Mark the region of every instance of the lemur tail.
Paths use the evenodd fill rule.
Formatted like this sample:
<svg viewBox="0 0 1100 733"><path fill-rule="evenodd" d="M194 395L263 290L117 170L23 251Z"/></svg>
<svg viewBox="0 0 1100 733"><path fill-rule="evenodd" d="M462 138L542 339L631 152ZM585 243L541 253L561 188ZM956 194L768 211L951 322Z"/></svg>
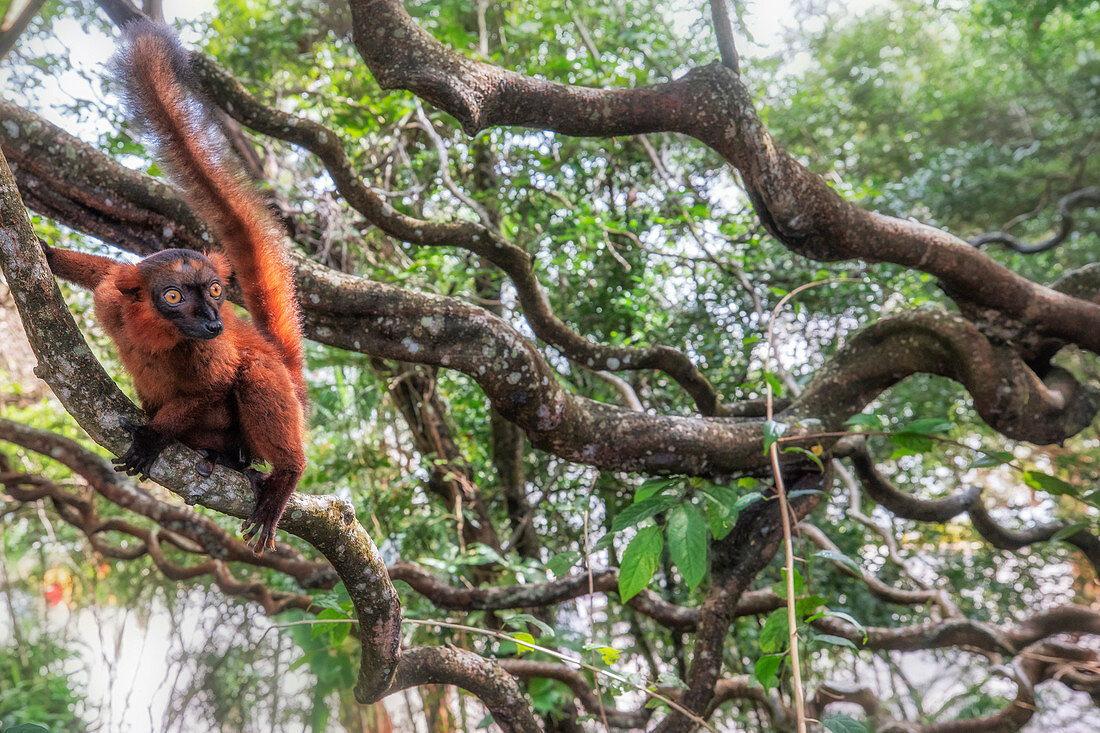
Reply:
<svg viewBox="0 0 1100 733"><path fill-rule="evenodd" d="M209 118L203 104L190 93L193 86L189 57L170 28L145 20L127 26L125 42L115 59L115 68L133 121L156 142L159 154L173 180L180 186L189 205L214 231L231 262L244 295L245 304L259 330L280 352L300 392L304 398L302 332L291 268L283 246L283 234L255 191L243 180L225 149L224 139Z"/></svg>

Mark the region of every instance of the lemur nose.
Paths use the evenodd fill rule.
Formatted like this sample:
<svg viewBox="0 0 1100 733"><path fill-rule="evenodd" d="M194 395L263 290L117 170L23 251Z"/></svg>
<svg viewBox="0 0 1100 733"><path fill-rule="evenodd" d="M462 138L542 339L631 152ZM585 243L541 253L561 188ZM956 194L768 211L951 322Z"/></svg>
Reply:
<svg viewBox="0 0 1100 733"><path fill-rule="evenodd" d="M205 323L204 326L205 330L212 336L219 335L223 330L223 323L220 321L213 321Z"/></svg>

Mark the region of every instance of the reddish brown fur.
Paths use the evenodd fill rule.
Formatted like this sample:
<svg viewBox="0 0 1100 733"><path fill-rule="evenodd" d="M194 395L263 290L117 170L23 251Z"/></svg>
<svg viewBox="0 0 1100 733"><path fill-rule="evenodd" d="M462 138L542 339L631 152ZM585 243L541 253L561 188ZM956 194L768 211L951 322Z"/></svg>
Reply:
<svg viewBox="0 0 1100 733"><path fill-rule="evenodd" d="M254 482L257 500L246 538L260 532L255 549L274 548L274 530L304 469L305 394L299 312L279 230L257 197L228 167L190 104L178 74L181 52L170 32L148 24L132 32L120 62L133 97L131 101L161 147L192 208L212 226L229 257L193 255L193 260L161 252L133 265L82 253L51 249L46 252L55 275L93 289L96 315L117 346L144 408L151 418L147 428L136 431L134 443L120 461L128 471L145 473L168 438L223 456L245 455L245 459L270 462L272 473ZM256 325L237 317L231 308L219 309L224 332L206 340L187 337L154 303L165 284L198 287L187 278L228 283L231 262Z"/></svg>

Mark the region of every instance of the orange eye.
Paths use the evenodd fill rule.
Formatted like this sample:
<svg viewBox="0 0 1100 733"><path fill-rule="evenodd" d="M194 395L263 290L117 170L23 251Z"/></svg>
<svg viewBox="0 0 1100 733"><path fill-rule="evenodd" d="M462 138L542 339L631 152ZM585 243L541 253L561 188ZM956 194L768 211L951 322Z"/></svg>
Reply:
<svg viewBox="0 0 1100 733"><path fill-rule="evenodd" d="M209 290L211 297L218 298L222 293L222 287L219 283L215 282L210 285Z"/></svg>
<svg viewBox="0 0 1100 733"><path fill-rule="evenodd" d="M163 293L163 298L169 305L178 305L182 300L182 295L180 291L174 288L170 288Z"/></svg>

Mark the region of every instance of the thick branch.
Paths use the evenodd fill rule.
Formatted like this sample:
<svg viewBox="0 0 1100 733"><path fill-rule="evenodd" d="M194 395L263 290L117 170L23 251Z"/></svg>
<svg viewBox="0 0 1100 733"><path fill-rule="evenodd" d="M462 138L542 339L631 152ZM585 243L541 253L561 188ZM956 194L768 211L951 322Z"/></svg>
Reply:
<svg viewBox="0 0 1100 733"><path fill-rule="evenodd" d="M975 486L954 495L938 499L919 499L901 490L879 471L865 442L859 439L850 456L854 468L867 495L899 518L925 522L934 522L943 523L964 512L980 498L982 488Z"/></svg>
<svg viewBox="0 0 1100 733"><path fill-rule="evenodd" d="M167 529L191 538L202 551L217 560L240 562L275 569L293 578L304 588L330 588L338 581L337 575L328 563L307 560L292 546L281 547L279 552L256 556L244 541L223 529L213 521L187 507L165 503L140 488L127 475L115 471L109 462L72 440L48 431L39 430L0 417L0 440L15 444L61 463L80 476L99 494L116 505L146 517Z"/></svg>
<svg viewBox="0 0 1100 733"><path fill-rule="evenodd" d="M914 651L953 647L960 647L1013 656L1026 646L1062 633L1075 633L1100 635L1100 613L1086 606L1067 605L1038 613L1016 624L997 625L966 619L952 619L894 628L880 627L866 627L866 642L862 631L852 624L834 617L825 617L812 621L814 627L824 632L847 638L861 648L881 650Z"/></svg>
<svg viewBox="0 0 1100 733"><path fill-rule="evenodd" d="M910 374L920 372L942 375L962 383L973 397L975 410L991 427L1009 437L1041 444L1060 442L1088 426L1100 405L1100 392L1092 385L1081 385L1065 370L1052 366L1041 380L1010 347L995 345L963 317L946 311L919 309L880 319L856 334L818 371L801 396L782 414L822 420L827 430L839 425L880 393Z"/></svg>
<svg viewBox="0 0 1100 733"><path fill-rule="evenodd" d="M740 172L758 214L769 231L794 252L823 261L854 259L893 262L937 276L948 290L961 293L975 303L999 310L1052 335L1059 336L1100 354L1100 305L1075 299L1019 277L961 239L930 226L873 213L851 205L774 143L757 115L750 94L735 72L719 64L693 69L674 82L627 90L575 87L530 77L467 58L444 46L418 26L397 0L351 0L355 45L383 89L404 88L455 116L470 135L489 126L517 125L581 136L611 136L675 130L692 135L717 151Z"/></svg>
<svg viewBox="0 0 1100 733"><path fill-rule="evenodd" d="M391 694L415 686L429 684L446 684L455 685L477 696L491 712L495 723L509 733L540 733L543 729L514 678L494 662L469 651L448 646L444 647L414 647L403 652L392 685L386 694Z"/></svg>

